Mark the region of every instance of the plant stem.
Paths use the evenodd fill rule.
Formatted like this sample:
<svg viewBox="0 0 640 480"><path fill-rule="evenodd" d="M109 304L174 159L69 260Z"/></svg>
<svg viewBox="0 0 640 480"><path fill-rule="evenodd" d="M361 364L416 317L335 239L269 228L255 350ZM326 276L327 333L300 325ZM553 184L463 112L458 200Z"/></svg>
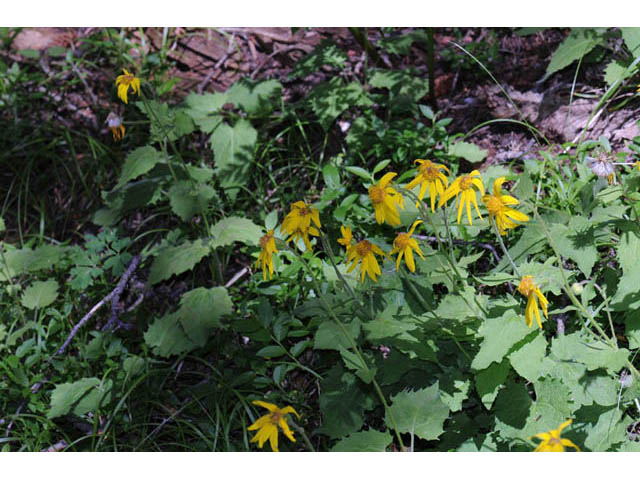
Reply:
<svg viewBox="0 0 640 480"><path fill-rule="evenodd" d="M519 278L523 278L519 271L515 263L509 253L506 247L495 222L493 217L490 216L490 222L499 241L501 247L505 255L508 259L514 272Z"/></svg>

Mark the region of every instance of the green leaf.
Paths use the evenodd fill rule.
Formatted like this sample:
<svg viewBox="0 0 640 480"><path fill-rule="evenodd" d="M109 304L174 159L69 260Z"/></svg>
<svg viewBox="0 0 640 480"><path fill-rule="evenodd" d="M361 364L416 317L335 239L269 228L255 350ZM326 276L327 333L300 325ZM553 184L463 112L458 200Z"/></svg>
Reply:
<svg viewBox="0 0 640 480"><path fill-rule="evenodd" d="M180 317L179 312L174 312L155 320L149 327L144 335L145 343L152 348L154 354L163 357L167 357L192 351L198 346L190 340L181 326Z"/></svg>
<svg viewBox="0 0 640 480"><path fill-rule="evenodd" d="M392 443L392 435L387 431L381 432L371 429L359 432L355 432L339 441L335 445L331 450L333 452L385 452L387 447Z"/></svg>
<svg viewBox="0 0 640 480"><path fill-rule="evenodd" d="M437 382L430 387L415 391L404 391L399 393L391 398L392 403L388 412L385 417L385 422L388 428L395 428L389 413L393 414L398 430L402 433L409 433L425 440L436 440L444 432L443 428L444 422L449 417L449 407L442 402L439 393L439 384Z"/></svg>
<svg viewBox="0 0 640 480"><path fill-rule="evenodd" d="M417 30L405 35L389 36L381 38L376 43L377 47L385 50L392 54L401 55L409 55L411 46L414 42L420 42L424 44L428 41L427 34L423 31Z"/></svg>
<svg viewBox="0 0 640 480"><path fill-rule="evenodd" d="M587 54L596 46L602 42L602 37L598 36L592 29L573 28L569 35L558 47L553 54L551 60L541 81L545 81L550 75L568 66L575 61L578 60Z"/></svg>
<svg viewBox="0 0 640 480"><path fill-rule="evenodd" d="M363 412L374 407L373 398L369 393L362 390L361 383L354 374L344 371L341 366L337 365L330 369L321 383L320 394L318 402L323 418L323 424L316 432L328 435L332 439L343 437L360 429L364 422Z"/></svg>
<svg viewBox="0 0 640 480"><path fill-rule="evenodd" d="M605 69L604 80L610 88L614 83L624 80L631 72L627 71L627 66L619 61L614 60L609 63Z"/></svg>
<svg viewBox="0 0 640 480"><path fill-rule="evenodd" d="M487 151L481 148L474 144L468 142L460 141L449 146L448 155L456 157L460 157L472 163L477 163L481 162L485 159L487 155Z"/></svg>
<svg viewBox="0 0 640 480"><path fill-rule="evenodd" d="M205 133L211 133L219 126L223 119L221 112L224 105L227 101L226 94L217 92L200 95L193 93L189 94L185 101L188 107L185 111L193 120L196 125Z"/></svg>
<svg viewBox="0 0 640 480"><path fill-rule="evenodd" d="M518 342L525 338L528 334L532 333L532 329L528 327L525 322L523 313L509 310L500 317L496 318L487 318L480 327L479 334L484 338L479 350L472 362L471 369L480 370L487 368L493 362L501 362L513 346Z"/></svg>
<svg viewBox="0 0 640 480"><path fill-rule="evenodd" d="M345 52L339 49L336 44L330 41L324 41L318 45L314 51L298 61L289 75L289 80L299 77L304 77L319 70L324 66L329 66L338 69L342 69L347 59Z"/></svg>
<svg viewBox="0 0 640 480"><path fill-rule="evenodd" d="M168 247L161 251L155 259L151 267L149 277L149 281L151 285L169 278L174 275L178 275L193 268L198 263L210 252L209 246L204 244L202 240L199 239L193 242L186 241L181 245L173 247Z"/></svg>
<svg viewBox="0 0 640 480"><path fill-rule="evenodd" d="M552 351L557 358L563 360L582 363L586 366L588 370L605 369L611 373L615 373L625 366L629 356L629 351L623 348L615 349L603 342L595 342L584 335L580 332L576 332L571 334L558 337L553 339L552 346Z"/></svg>
<svg viewBox="0 0 640 480"><path fill-rule="evenodd" d="M539 428L543 428L548 425L551 428L555 428L570 417L572 409L571 404L571 392L561 379L548 377L544 377L534 383L535 396L536 400L533 407L533 415L542 417L546 423L541 425Z"/></svg>
<svg viewBox="0 0 640 480"><path fill-rule="evenodd" d="M456 412L462 410L462 403L469 397L469 393L471 386L471 380L465 376L459 371L453 369L439 377L440 395L441 399L448 407L451 412Z"/></svg>
<svg viewBox="0 0 640 480"><path fill-rule="evenodd" d="M93 377L82 379L72 383L57 384L51 395L50 405L50 409L46 417L50 419L55 418L71 412L76 415L83 415L89 412L98 410L100 406L109 402L111 397L111 390L113 383L110 379L103 383L98 378Z"/></svg>
<svg viewBox="0 0 640 480"><path fill-rule="evenodd" d="M170 205L174 213L180 217L182 221L188 221L195 215L205 213L210 200L214 197L215 193L214 189L210 186L205 184L195 184L191 181L187 180L182 180L174 183L168 191Z"/></svg>
<svg viewBox="0 0 640 480"><path fill-rule="evenodd" d="M585 438L583 448L595 452L601 452L609 450L612 446L629 442L626 432L626 422L621 422L623 410L618 408L604 408L598 405L591 407L584 407L576 413L577 418L584 419L588 422L585 429L587 433L587 437Z"/></svg>
<svg viewBox="0 0 640 480"><path fill-rule="evenodd" d="M532 340L526 343L518 349L512 352L508 357L514 370L521 376L527 380L533 382L535 381L547 371L543 361L546 355L547 345L547 341L542 333L537 333Z"/></svg>
<svg viewBox="0 0 640 480"><path fill-rule="evenodd" d="M254 158L254 151L258 133L247 119L239 119L232 128L226 122L216 128L211 137L211 143L215 158L215 171L223 188L230 190L228 194L234 199L239 188L247 183L249 179L249 170Z"/></svg>
<svg viewBox="0 0 640 480"><path fill-rule="evenodd" d="M579 269L584 273L587 278L590 277L591 271L598 258L598 252L595 245L596 241L596 237L593 230L593 225L591 221L581 216L572 216L568 225L558 224L551 225L550 233L560 254L575 261Z"/></svg>
<svg viewBox="0 0 640 480"><path fill-rule="evenodd" d="M624 42L627 47L631 53L633 57L637 57L640 52L640 28L636 27L623 27L620 28Z"/></svg>
<svg viewBox="0 0 640 480"><path fill-rule="evenodd" d="M344 167L347 171L364 179L370 181L372 181L372 177L370 173L366 170L360 167L351 166L348 166Z"/></svg>
<svg viewBox="0 0 640 480"><path fill-rule="evenodd" d="M617 247L616 254L616 258L621 267L624 275L631 274L637 267L638 263L637 259L640 258L640 239L635 230L623 230L620 236L620 240Z"/></svg>
<svg viewBox="0 0 640 480"><path fill-rule="evenodd" d="M499 363L494 362L487 368L476 373L476 380L475 378L476 389L484 406L488 409L490 409L500 389L507 378L510 369L509 364L506 359Z"/></svg>
<svg viewBox="0 0 640 480"><path fill-rule="evenodd" d="M326 320L320 324L317 330L314 341L314 349L328 349L339 350L342 348L347 349L351 347L351 343L343 331L341 327L331 320ZM353 320L352 322L344 324L348 333L353 339L357 339L360 331L360 322L357 320Z"/></svg>
<svg viewBox="0 0 640 480"><path fill-rule="evenodd" d="M625 317L625 326L626 324L625 335L629 342L629 349L633 350L634 349L640 348L640 311L634 310L627 313Z"/></svg>
<svg viewBox="0 0 640 480"><path fill-rule="evenodd" d="M266 216L265 221L265 226L266 230L274 230L277 224L278 220L278 212L277 210L273 210Z"/></svg>
<svg viewBox="0 0 640 480"><path fill-rule="evenodd" d="M326 132L339 115L347 109L351 107L369 107L374 104L365 93L360 83L354 82L344 85L342 81L339 77L334 77L327 82L315 87L311 92L308 97L312 109L318 118L321 125Z"/></svg>
<svg viewBox="0 0 640 480"><path fill-rule="evenodd" d="M252 114L265 114L272 110L277 98L282 94L282 85L276 80L272 79L255 82L245 79L241 79L233 84L226 93L226 101L237 105L247 113Z"/></svg>
<svg viewBox="0 0 640 480"><path fill-rule="evenodd" d="M22 249L10 249L10 246L4 245L5 250L4 255L0 256L0 281L5 281L15 276L50 268L60 262L68 248L55 245L44 245L33 250L27 247Z"/></svg>
<svg viewBox="0 0 640 480"><path fill-rule="evenodd" d="M223 326L221 322L221 317L232 313L232 302L225 287L214 287L209 289L201 287L185 293L180 300L180 307L178 311L179 320L185 332L191 341L199 347L203 347L213 331Z"/></svg>
<svg viewBox="0 0 640 480"><path fill-rule="evenodd" d="M58 295L58 283L54 280L48 280L46 281L36 281L26 288L22 296L21 301L23 306L29 309L41 309L48 306L54 302Z"/></svg>
<svg viewBox="0 0 640 480"><path fill-rule="evenodd" d="M264 347L257 352L256 351L256 356L267 358L275 358L280 357L286 354L286 350L282 346L276 345L272 345Z"/></svg>
<svg viewBox="0 0 640 480"><path fill-rule="evenodd" d="M630 267L627 272L623 273L622 277L618 277L619 279L618 288L613 297L609 299L610 307L615 311L628 311L640 308L640 294L638 291L638 285L640 285L640 265L636 265L635 267Z"/></svg>
<svg viewBox="0 0 640 480"><path fill-rule="evenodd" d="M261 237L263 236L263 229L247 218L231 216L221 220L211 227L211 233L212 239L210 243L211 248L217 248L223 246L231 245L235 242L240 242L249 245L258 245Z"/></svg>
<svg viewBox="0 0 640 480"><path fill-rule="evenodd" d="M495 413L495 430L498 431L503 438L515 438L528 439L528 436L538 433L545 430L538 430L528 434L526 428L533 403L524 384L509 381L503 389L499 393L494 406Z"/></svg>
<svg viewBox="0 0 640 480"><path fill-rule="evenodd" d="M414 105L428 93L428 81L418 75L408 70L376 70L368 81L374 88L384 88L390 90L390 103L394 104L400 101L405 101Z"/></svg>

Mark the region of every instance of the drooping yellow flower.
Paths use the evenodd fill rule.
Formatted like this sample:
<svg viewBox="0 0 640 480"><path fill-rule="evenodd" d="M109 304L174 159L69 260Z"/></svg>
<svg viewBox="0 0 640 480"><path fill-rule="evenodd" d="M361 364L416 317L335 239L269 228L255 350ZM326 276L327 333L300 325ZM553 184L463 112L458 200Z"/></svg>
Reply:
<svg viewBox="0 0 640 480"><path fill-rule="evenodd" d="M363 284L366 273L375 282L377 282L376 275L381 275L381 271L375 255L385 256L385 253L377 246L366 240L362 240L356 244L347 247L347 257L346 259L347 265L351 264L346 272L351 272L360 263L360 269L359 271Z"/></svg>
<svg viewBox="0 0 640 480"><path fill-rule="evenodd" d="M283 432L292 442L296 443L292 432L287 424L286 415L293 412L300 419L300 415L290 406L280 409L275 405L267 402L255 400L251 403L266 408L270 413L261 417L247 429L250 431L259 430L256 434L249 442L257 442L260 449L268 438L273 452L278 452L278 427L279 425Z"/></svg>
<svg viewBox="0 0 640 480"><path fill-rule="evenodd" d="M561 424L557 429L542 433L536 434L535 437L540 439L543 441L533 450L536 452L561 452L565 451L565 447L571 447L578 451L580 451L579 447L574 444L571 440L559 437L562 430L572 423L571 418Z"/></svg>
<svg viewBox="0 0 640 480"><path fill-rule="evenodd" d="M498 228L500 235L505 235L507 230L515 228L520 225L512 221L525 222L530 219L527 215L507 206L510 205L518 205L519 201L513 197L508 195L503 195L501 189L502 184L506 181L506 177L500 177L494 181L493 188L493 195L488 194L483 195L482 199L489 213L490 217L494 219Z"/></svg>
<svg viewBox="0 0 640 480"><path fill-rule="evenodd" d="M413 249L421 258L425 259L416 240L411 237L416 227L423 221L418 220L413 223L409 232L398 234L394 240L393 244L393 248L389 255L398 254L396 262L396 270L399 270L399 266L403 255L404 255L407 266L411 272L415 272L415 265L413 255Z"/></svg>
<svg viewBox="0 0 640 480"><path fill-rule="evenodd" d="M122 119L116 114L112 112L110 112L107 117L107 124L109 129L112 133L114 141L120 141L124 136L125 132L125 128L122 123Z"/></svg>
<svg viewBox="0 0 640 480"><path fill-rule="evenodd" d="M435 163L428 160L417 159L413 163L420 163L418 175L404 188L411 189L420 183L420 188L418 198L422 200L428 188L429 189L431 209L434 213L435 205L436 195L442 196L446 187L448 186L448 179L440 170L444 169L449 174L449 169L444 165Z"/></svg>
<svg viewBox="0 0 640 480"><path fill-rule="evenodd" d="M541 329L542 327L538 306L538 301L539 299L545 318L548 318L548 314L547 307L549 302L542 293L540 289L534 284L532 275L523 276L517 290L524 296L527 297L527 303L525 311L525 320L528 327L532 326L534 314L538 325Z"/></svg>
<svg viewBox="0 0 640 480"><path fill-rule="evenodd" d="M351 228L350 226L344 227L346 226L341 226L341 231L342 237L337 240L337 241L347 249L351 246L352 240L352 233Z"/></svg>
<svg viewBox="0 0 640 480"><path fill-rule="evenodd" d="M133 93L140 94L140 79L136 77L123 68L124 75L119 75L116 79L116 85L118 90L117 94L119 98L123 100L125 104L128 104L128 100L127 95L129 87L131 85Z"/></svg>
<svg viewBox="0 0 640 480"><path fill-rule="evenodd" d="M262 237L259 242L261 247L261 251L256 262L256 268L260 267L263 272L263 280L266 281L267 267L269 271L269 278L271 279L273 275L273 254L278 252L275 241L274 234L274 229L267 231L267 234Z"/></svg>
<svg viewBox="0 0 640 480"><path fill-rule="evenodd" d="M397 207L404 209L404 198L393 187L389 186L390 181L398 174L390 172L383 176L379 183L369 187L368 193L374 208L376 221L379 224L386 222L393 226L401 224Z"/></svg>
<svg viewBox="0 0 640 480"><path fill-rule="evenodd" d="M458 177L453 182L440 197L438 208L455 196L458 206L457 223L460 223L463 207L466 205L467 214L470 226L472 224L471 207L472 202L480 218L482 217L477 204L476 197L476 193L473 187L474 185L483 196L485 192L484 187L479 173L476 169L469 174Z"/></svg>
<svg viewBox="0 0 640 480"><path fill-rule="evenodd" d="M287 242L292 240L295 242L302 238L307 249L312 250L308 235L319 236L320 232L311 223L315 224L319 229L321 226L318 209L308 205L303 201L299 201L292 204L290 212L283 221L281 229L291 236L287 240Z"/></svg>

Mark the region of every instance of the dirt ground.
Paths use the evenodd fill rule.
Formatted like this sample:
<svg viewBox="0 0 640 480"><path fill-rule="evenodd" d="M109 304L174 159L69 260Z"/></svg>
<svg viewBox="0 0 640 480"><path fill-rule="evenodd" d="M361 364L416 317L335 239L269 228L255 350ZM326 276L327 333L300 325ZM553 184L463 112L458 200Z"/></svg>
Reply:
<svg viewBox="0 0 640 480"><path fill-rule="evenodd" d="M468 132L484 122L497 119L523 119L535 126L552 142L563 143L577 140L604 89L601 63L583 65L574 91L591 98L570 98L575 65L555 74L544 83L540 82L552 54L570 29L549 29L523 37L516 35L513 29L461 28L436 28L435 94L440 116L452 118L451 133ZM326 71L291 81L286 76L298 60L311 51L324 39L332 39L349 54L346 68L359 72L365 59L362 49L347 28L262 28L170 29L164 32L162 28L131 29L131 35L138 37L148 50L162 48L163 33L167 33L168 56L177 62L171 75L181 79L175 91L178 98L187 92L224 91L239 78L247 76L252 79L275 78L283 84L285 101L297 98L327 78ZM477 130L466 139L489 151L486 162L497 163L525 156L537 148L532 136L523 126L498 122ZM637 101L632 101L614 112L607 109L592 122L587 138L608 137L613 148L625 150L625 144L640 133L636 122L639 106ZM95 32L94 28L30 28L22 31L13 42L13 56L19 58L18 51L25 49L45 51L51 47L80 48L83 38ZM401 69L411 67L427 77L427 53L422 45L413 43L410 55L380 54L379 67ZM475 55L487 57L489 68L518 107L509 102L495 82L451 42L469 47L476 46ZM74 118L83 118L95 126L99 123L92 115L92 103L80 95L71 102ZM369 40L374 44L382 35L380 29L368 29ZM409 33L414 29L401 27L392 34ZM98 94L91 93L94 102L107 101ZM133 51L132 56L142 53Z"/></svg>

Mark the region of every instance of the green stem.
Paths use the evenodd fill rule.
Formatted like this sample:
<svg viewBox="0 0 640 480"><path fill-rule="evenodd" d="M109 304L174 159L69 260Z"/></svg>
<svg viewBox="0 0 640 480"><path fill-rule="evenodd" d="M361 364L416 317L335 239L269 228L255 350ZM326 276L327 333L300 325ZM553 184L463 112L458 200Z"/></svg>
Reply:
<svg viewBox="0 0 640 480"><path fill-rule="evenodd" d="M290 418L289 419L289 423L290 422L292 427L302 436L304 442L309 450L309 451L314 452L316 451L306 434L303 428L298 425Z"/></svg>
<svg viewBox="0 0 640 480"><path fill-rule="evenodd" d="M519 271L515 263L509 253L506 247L495 222L493 217L490 216L490 222L499 241L501 247L505 255L508 259L515 274L520 278L523 278Z"/></svg>
<svg viewBox="0 0 640 480"><path fill-rule="evenodd" d="M347 329L337 316L326 300L323 294L319 284L308 262L293 248L287 246L287 249L294 254L308 272L310 276L318 297L327 312L339 327L350 344L351 348L362 364L369 370L369 367L357 344ZM375 378L376 377L372 377L372 383L391 421L398 441L403 451L404 449L404 444L400 435L393 413L389 407L382 391Z"/></svg>

